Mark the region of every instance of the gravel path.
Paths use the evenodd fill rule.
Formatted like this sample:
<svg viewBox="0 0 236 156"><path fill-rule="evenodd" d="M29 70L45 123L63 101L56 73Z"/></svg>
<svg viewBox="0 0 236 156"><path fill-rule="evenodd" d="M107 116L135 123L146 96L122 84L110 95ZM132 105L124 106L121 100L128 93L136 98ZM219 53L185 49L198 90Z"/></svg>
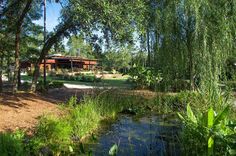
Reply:
<svg viewBox="0 0 236 156"><path fill-rule="evenodd" d="M111 86L107 87L96 86L86 85L76 84L72 84L64 83L64 87L71 89L105 89L118 88L116 87L109 87Z"/></svg>

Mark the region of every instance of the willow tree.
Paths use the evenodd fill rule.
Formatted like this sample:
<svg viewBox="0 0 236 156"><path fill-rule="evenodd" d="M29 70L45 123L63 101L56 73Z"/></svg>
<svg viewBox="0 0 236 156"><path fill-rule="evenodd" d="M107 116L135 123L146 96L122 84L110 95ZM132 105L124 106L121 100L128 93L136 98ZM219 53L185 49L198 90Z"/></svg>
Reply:
<svg viewBox="0 0 236 156"><path fill-rule="evenodd" d="M220 75L222 74L223 66L228 56L235 55L235 20L236 16L235 11L235 1L231 0L209 1L211 0L193 0L187 1L181 0L165 1L163 0L158 3L156 21L156 29L159 36L157 39L156 50L156 68L159 68L163 72L164 79L172 81L175 79L190 79L190 88L193 89L196 85L203 90L212 90L216 91L220 88L218 86ZM195 81L201 82L199 84Z"/></svg>
<svg viewBox="0 0 236 156"><path fill-rule="evenodd" d="M197 64L196 70L200 76L201 82L201 89L214 92L218 90L218 84L220 80L220 75L222 74L223 66L229 56L235 54L235 48L234 50L235 40L235 20L236 16L235 11L236 2L233 0L209 1L202 1L199 0L195 1L188 1L186 4L192 11L195 18L194 47L193 51L194 51Z"/></svg>

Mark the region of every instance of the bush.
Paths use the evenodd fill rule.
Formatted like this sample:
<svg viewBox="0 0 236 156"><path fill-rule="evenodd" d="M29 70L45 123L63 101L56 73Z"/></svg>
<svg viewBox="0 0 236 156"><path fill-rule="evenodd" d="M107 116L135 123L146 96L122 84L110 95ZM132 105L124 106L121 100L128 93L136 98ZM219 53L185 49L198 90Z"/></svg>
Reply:
<svg viewBox="0 0 236 156"><path fill-rule="evenodd" d="M59 81L51 81L48 85L49 88L59 88L63 87L64 83Z"/></svg>
<svg viewBox="0 0 236 156"><path fill-rule="evenodd" d="M128 73L131 77L129 81L133 82L139 88L155 88L157 84L161 81L161 74L158 72L154 71L154 69L150 68L146 68L141 66L137 66L130 69Z"/></svg>
<svg viewBox="0 0 236 156"><path fill-rule="evenodd" d="M82 76L81 81L84 82L94 82L96 80L95 76Z"/></svg>
<svg viewBox="0 0 236 156"><path fill-rule="evenodd" d="M37 85L37 91L41 92L45 92L49 89L58 88L64 87L63 86L64 83L59 81L48 81L46 82L46 86L45 86L43 81L39 81Z"/></svg>

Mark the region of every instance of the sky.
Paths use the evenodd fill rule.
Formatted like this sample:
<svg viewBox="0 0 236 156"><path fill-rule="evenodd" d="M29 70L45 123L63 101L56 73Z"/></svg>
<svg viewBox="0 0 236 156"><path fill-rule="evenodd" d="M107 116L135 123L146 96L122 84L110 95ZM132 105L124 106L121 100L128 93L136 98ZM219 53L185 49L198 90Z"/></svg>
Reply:
<svg viewBox="0 0 236 156"><path fill-rule="evenodd" d="M62 8L60 4L58 3L47 3L46 8L46 28L47 32L52 32L54 28L58 25L59 21L58 18L59 20L60 15L60 11ZM44 20L43 16L40 20L35 21L35 23L40 25L42 26L44 25L44 21L43 18ZM63 40L66 49L68 49L68 48L67 44L68 40L67 38L64 38L64 42Z"/></svg>
<svg viewBox="0 0 236 156"><path fill-rule="evenodd" d="M53 30L58 23L59 23L58 20L58 19L60 16L61 5L58 3L47 3L46 10L47 15L46 18L47 16L46 23L46 28L48 32L53 31ZM43 26L43 16L40 20L36 21L35 22L35 23L40 25Z"/></svg>

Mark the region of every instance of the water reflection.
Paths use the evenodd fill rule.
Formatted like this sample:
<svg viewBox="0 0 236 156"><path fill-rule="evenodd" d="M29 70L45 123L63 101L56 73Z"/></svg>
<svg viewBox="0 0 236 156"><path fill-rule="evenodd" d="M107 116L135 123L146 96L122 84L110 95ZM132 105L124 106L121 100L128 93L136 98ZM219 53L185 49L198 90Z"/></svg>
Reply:
<svg viewBox="0 0 236 156"><path fill-rule="evenodd" d="M90 145L93 155L108 155L109 150L112 145L117 144L119 145L118 154L124 156L130 155L137 156L147 156L145 155L154 156L171 155L176 156L181 154L180 148L178 144L178 134L180 131L180 127L177 120L171 116L162 115L160 116L152 115L144 117L139 118L135 118L126 115L122 115L116 123L112 124L110 128L105 132L102 133L97 142L97 143Z"/></svg>

